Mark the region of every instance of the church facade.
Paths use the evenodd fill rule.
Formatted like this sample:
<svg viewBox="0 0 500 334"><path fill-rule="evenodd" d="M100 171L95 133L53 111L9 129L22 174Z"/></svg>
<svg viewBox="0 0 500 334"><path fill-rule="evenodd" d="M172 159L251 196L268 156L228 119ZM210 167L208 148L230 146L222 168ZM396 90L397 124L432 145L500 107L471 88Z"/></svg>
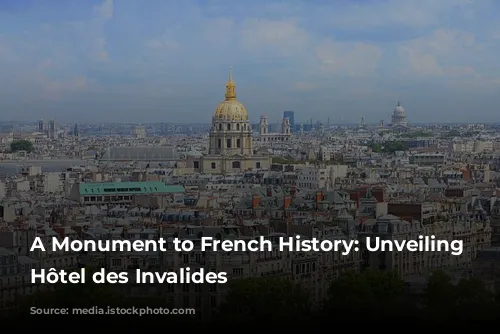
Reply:
<svg viewBox="0 0 500 334"><path fill-rule="evenodd" d="M281 133L275 133L269 132L269 125L268 120L266 116L261 116L259 124L259 135L256 139L256 141L263 143L282 142L291 140L291 128L290 121L287 117L282 119L281 129Z"/></svg>
<svg viewBox="0 0 500 334"><path fill-rule="evenodd" d="M212 124L209 136L209 144L208 153L198 157L190 157L187 162L187 167L191 168L200 173L204 173L223 174L251 170L268 169L272 162L271 156L254 155L252 129L246 109L242 103L237 100L236 91L236 85L232 77L232 70L230 70L229 79L226 85L225 99L218 105L212 118Z"/></svg>

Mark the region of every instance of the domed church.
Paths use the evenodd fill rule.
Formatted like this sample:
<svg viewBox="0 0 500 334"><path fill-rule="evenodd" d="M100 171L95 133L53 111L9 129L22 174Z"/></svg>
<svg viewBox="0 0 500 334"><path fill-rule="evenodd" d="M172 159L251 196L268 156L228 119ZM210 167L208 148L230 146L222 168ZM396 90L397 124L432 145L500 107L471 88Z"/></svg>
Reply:
<svg viewBox="0 0 500 334"><path fill-rule="evenodd" d="M254 155L252 133L252 129L246 109L241 102L237 101L236 86L232 76L232 69L230 69L229 77L226 87L225 99L218 105L212 119L212 125L210 130L208 154L195 158L189 159L188 166L198 172L220 174L256 169L268 169L272 161L271 157Z"/></svg>
<svg viewBox="0 0 500 334"><path fill-rule="evenodd" d="M393 112L392 119L392 123L391 125L393 132L406 132L409 130L405 110L401 104L399 101L396 107Z"/></svg>

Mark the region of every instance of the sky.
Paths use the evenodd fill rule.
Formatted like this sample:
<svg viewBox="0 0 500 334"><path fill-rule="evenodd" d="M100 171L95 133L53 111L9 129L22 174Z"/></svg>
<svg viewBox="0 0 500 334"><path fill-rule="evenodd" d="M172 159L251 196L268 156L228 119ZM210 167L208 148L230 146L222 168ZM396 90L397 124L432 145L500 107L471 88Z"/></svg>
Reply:
<svg viewBox="0 0 500 334"><path fill-rule="evenodd" d="M107 122L188 122L209 123L217 104L224 98L224 87L231 65L239 99L246 107L253 122L265 113L271 122L278 122L285 110L294 110L296 123L306 121L359 122L363 116L366 122L386 121L399 100L405 108L409 122L499 122L500 89L500 20L500 1L494 0L241 0L1 0L0 5L0 121L50 119L66 122L102 123Z"/></svg>

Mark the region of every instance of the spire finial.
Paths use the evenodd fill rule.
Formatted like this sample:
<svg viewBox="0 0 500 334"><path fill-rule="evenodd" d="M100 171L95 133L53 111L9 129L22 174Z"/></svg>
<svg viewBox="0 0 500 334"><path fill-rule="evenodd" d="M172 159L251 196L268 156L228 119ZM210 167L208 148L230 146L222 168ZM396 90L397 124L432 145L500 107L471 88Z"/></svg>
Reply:
<svg viewBox="0 0 500 334"><path fill-rule="evenodd" d="M231 65L229 72L229 77L228 81L226 85L226 92L225 96L226 100L229 100L236 99L236 86L232 78L233 70L232 66Z"/></svg>

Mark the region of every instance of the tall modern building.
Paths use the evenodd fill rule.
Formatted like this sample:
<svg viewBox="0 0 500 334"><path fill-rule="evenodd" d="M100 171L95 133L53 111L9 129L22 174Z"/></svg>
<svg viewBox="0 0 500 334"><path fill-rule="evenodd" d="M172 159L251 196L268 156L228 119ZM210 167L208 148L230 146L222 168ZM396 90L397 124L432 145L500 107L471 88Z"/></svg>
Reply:
<svg viewBox="0 0 500 334"><path fill-rule="evenodd" d="M79 124L75 123L73 131L73 136L75 137L79 137L79 132L78 125Z"/></svg>
<svg viewBox="0 0 500 334"><path fill-rule="evenodd" d="M283 118L288 118L290 126L293 132L295 130L294 115L294 111L284 111L283 114Z"/></svg>
<svg viewBox="0 0 500 334"><path fill-rule="evenodd" d="M48 135L49 139L56 139L57 133L58 128L57 123L55 120L50 120L48 124Z"/></svg>
<svg viewBox="0 0 500 334"><path fill-rule="evenodd" d="M38 132L45 133L46 133L47 129L48 129L47 122L43 120L39 120L38 123Z"/></svg>

